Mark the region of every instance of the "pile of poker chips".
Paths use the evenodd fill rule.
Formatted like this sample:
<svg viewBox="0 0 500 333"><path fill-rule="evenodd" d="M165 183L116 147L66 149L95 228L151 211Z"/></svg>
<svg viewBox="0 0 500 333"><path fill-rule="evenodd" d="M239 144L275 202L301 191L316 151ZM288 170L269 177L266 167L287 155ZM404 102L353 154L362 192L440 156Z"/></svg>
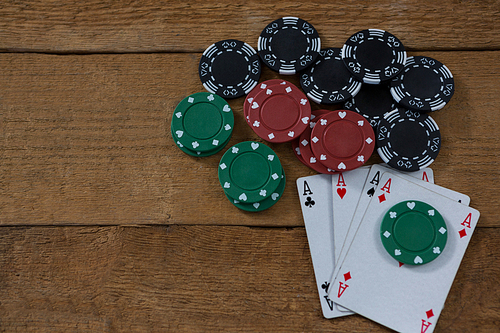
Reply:
<svg viewBox="0 0 500 333"><path fill-rule="evenodd" d="M434 120L425 113L442 109L454 94L453 76L446 66L434 59L420 56L408 57L400 40L388 32L376 29L361 30L350 37L341 48L321 48L321 41L315 28L308 22L296 17L284 17L267 24L258 38L258 53L247 43L233 39L222 40L211 45L204 51L199 64L200 80L207 91L227 99L245 96L243 111L248 124L261 139L274 143L291 142L298 159L306 165L321 173L331 173L355 169L367 161L375 148L382 159L391 167L404 171L414 171L428 166L435 160L440 148L439 128ZM213 137L216 129L202 130L194 136L197 140L182 139L178 134L184 130L172 129L172 134L178 147L191 156L207 156L219 152L229 141L230 134L222 140ZM281 78L260 83L261 63L282 75L299 75L301 89ZM311 110L309 99L319 104L343 104L343 111ZM221 123L205 117L200 123ZM209 140L218 143L216 147L207 147ZM188 121L189 133L196 132ZM366 122L374 128L370 133Z"/></svg>
<svg viewBox="0 0 500 333"><path fill-rule="evenodd" d="M285 174L279 159L275 152L267 146L261 143L253 141L245 141L237 144L228 149L222 157L219 164L218 171L219 180L226 196L232 204L241 209L247 211L261 211L269 208L275 204L282 195L284 190L286 181Z"/></svg>

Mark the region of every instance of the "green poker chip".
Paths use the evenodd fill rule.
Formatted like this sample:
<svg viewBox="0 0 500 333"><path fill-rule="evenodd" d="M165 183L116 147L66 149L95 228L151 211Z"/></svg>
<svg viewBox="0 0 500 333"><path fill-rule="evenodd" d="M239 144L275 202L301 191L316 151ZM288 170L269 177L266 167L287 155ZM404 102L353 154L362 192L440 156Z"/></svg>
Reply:
<svg viewBox="0 0 500 333"><path fill-rule="evenodd" d="M218 169L218 175L220 183L226 195L237 200L242 203L253 203L262 201L273 193L277 188L281 180L282 171L282 167L278 157L274 151L264 144L252 141L245 141L237 144L228 149L221 158Z"/></svg>
<svg viewBox="0 0 500 333"><path fill-rule="evenodd" d="M263 200L258 202L250 203L243 203L236 199L229 197L226 193L226 196L230 201L233 205L245 211L253 212L257 212L262 211L268 209L278 202L282 195L285 189L286 179L285 175L283 170L280 182L276 190L269 196Z"/></svg>
<svg viewBox="0 0 500 333"><path fill-rule="evenodd" d="M420 265L428 263L437 258L445 248L447 240L447 226L441 214L433 207L426 203L418 201L403 201L390 208L384 216L380 229L380 236L383 244L387 252L395 259L404 264L416 265Z"/></svg>
<svg viewBox="0 0 500 333"><path fill-rule="evenodd" d="M200 92L188 96L181 101L177 106L172 117L171 128L172 136L178 147L182 146L194 152L211 152L218 149L221 150L231 137L234 124L234 118L232 110L227 102L221 97L212 93Z"/></svg>
<svg viewBox="0 0 500 333"><path fill-rule="evenodd" d="M205 157L213 155L221 151L227 144L230 140L228 137L227 141L220 145L216 148L210 151L206 151L204 152L191 150L184 146L179 140L175 140L175 143L178 148L185 153L191 156L196 157ZM172 137L174 137L174 135L172 132Z"/></svg>

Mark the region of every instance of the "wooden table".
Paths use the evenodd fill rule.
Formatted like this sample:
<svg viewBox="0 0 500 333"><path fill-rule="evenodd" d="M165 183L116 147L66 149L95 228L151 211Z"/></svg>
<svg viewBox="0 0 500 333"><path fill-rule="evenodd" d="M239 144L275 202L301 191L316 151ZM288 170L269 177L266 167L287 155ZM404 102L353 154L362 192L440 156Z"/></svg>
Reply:
<svg viewBox="0 0 500 333"><path fill-rule="evenodd" d="M290 1L285 4L261 1L120 1L98 0L74 1L3 1L0 8L0 304L0 331L31 332L199 331L258 332L389 332L386 328L357 315L328 321L322 317L295 181L299 177L316 174L297 160L288 144L270 144L281 160L289 180L283 197L272 209L256 214L239 211L226 199L217 179L217 166L223 152L207 158L192 158L176 148L169 131L173 108L187 95L204 90L197 73L201 53L210 43L229 38L241 39L256 47L258 35L269 22L283 16L298 16L312 23L319 31L323 47L340 47L352 33L367 28L386 29L401 39L410 55L426 55L444 62L455 76L456 92L448 106L432 115L440 127L443 141L439 157L432 166L437 184L468 194L472 205L482 214L434 332L500 332L500 233L499 206L500 100L500 1L405 0L399 1ZM235 112L235 130L228 147L240 141L258 139L242 118L243 98L228 101ZM280 77L264 67L261 80ZM298 85L297 75L286 78ZM375 155L367 163L381 162Z"/></svg>

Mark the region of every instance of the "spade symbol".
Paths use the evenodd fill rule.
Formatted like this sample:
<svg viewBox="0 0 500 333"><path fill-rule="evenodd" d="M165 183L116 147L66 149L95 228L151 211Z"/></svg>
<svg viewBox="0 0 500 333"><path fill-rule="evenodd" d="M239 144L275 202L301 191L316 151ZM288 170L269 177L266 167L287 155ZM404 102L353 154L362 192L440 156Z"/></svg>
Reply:
<svg viewBox="0 0 500 333"><path fill-rule="evenodd" d="M310 208L315 205L315 201L314 200L313 201L311 197L307 197L306 200L305 205L309 207Z"/></svg>
<svg viewBox="0 0 500 333"><path fill-rule="evenodd" d="M367 192L367 194L370 198L371 197L373 196L375 191L374 187L370 188Z"/></svg>
<svg viewBox="0 0 500 333"><path fill-rule="evenodd" d="M326 283L323 283L321 287L326 291L328 291L328 289L330 285L330 283L328 282L324 282Z"/></svg>

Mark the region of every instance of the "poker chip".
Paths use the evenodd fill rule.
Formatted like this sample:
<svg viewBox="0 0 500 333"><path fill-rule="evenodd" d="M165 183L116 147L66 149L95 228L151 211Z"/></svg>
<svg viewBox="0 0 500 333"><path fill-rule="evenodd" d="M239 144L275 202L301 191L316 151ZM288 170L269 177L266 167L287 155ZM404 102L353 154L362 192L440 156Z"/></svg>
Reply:
<svg viewBox="0 0 500 333"><path fill-rule="evenodd" d="M297 17L284 17L274 21L267 25L260 35L258 41L258 49L259 55L264 64L273 70L278 72L283 75L292 75L306 68L312 64L318 55L321 47L320 38L315 28L309 23Z"/></svg>
<svg viewBox="0 0 500 333"><path fill-rule="evenodd" d="M278 202L282 195L285 189L286 179L285 175L283 171L279 184L276 190L271 193L268 197L261 201L252 203L243 203L239 200L229 197L226 193L226 196L233 205L245 211L253 212L257 212L262 211L268 209Z"/></svg>
<svg viewBox="0 0 500 333"><path fill-rule="evenodd" d="M390 91L390 87L386 84L374 85L364 83L358 93L344 104L345 108L349 110L355 111L369 120L373 128L376 128L381 118L387 113L397 109L398 105L393 98Z"/></svg>
<svg viewBox="0 0 500 333"><path fill-rule="evenodd" d="M257 93L252 102L249 109L249 124L256 134L263 139L270 142L287 142L291 141L300 135L305 129L309 123L311 112L310 104L306 96L295 85L291 84L282 85L278 84L267 88Z"/></svg>
<svg viewBox="0 0 500 333"><path fill-rule="evenodd" d="M401 171L417 171L430 165L436 158L439 152L441 144L441 139L439 127L433 119L426 114L422 114L417 111L405 110L395 110L385 115L380 121L377 131L376 142L377 140L377 151L382 160L390 166Z"/></svg>
<svg viewBox="0 0 500 333"><path fill-rule="evenodd" d="M185 152L189 151L198 156L208 156L214 154L222 149L227 143L231 137L234 124L234 118L232 110L225 100L221 97L212 93L200 92L186 97L179 103L174 111L171 123L171 130L172 136L178 147Z"/></svg>
<svg viewBox="0 0 500 333"><path fill-rule="evenodd" d="M403 201L390 208L384 216L380 228L380 236L385 249L393 258L404 264L417 265L422 265L430 262L438 257L444 249L447 241L447 227L443 218L439 212L429 204L418 201Z"/></svg>
<svg viewBox="0 0 500 333"><path fill-rule="evenodd" d="M299 149L301 154L302 159L301 162L312 169L318 172L326 174L330 174L335 173L335 170L331 169L320 163L319 158L314 155L311 149L311 135L312 129L316 124L318 119L322 116L329 113L335 111L323 110L313 110L311 116L311 120L308 127L300 136L298 140Z"/></svg>
<svg viewBox="0 0 500 333"><path fill-rule="evenodd" d="M245 99L244 103L243 108L245 118L249 123L249 115L248 117L249 110L254 98L257 94L258 93L263 90L274 85L283 84L283 85L288 84L292 84L284 80L278 79L270 79L272 80L267 80L262 82L252 89L248 94Z"/></svg>
<svg viewBox="0 0 500 333"><path fill-rule="evenodd" d="M454 80L451 72L445 65L438 61L429 57L421 56L409 57L401 74L394 78L391 82L391 94L395 100L406 108L422 112L436 111L442 109L450 100L454 93Z"/></svg>
<svg viewBox="0 0 500 333"><path fill-rule="evenodd" d="M341 49L337 48L330 48L321 50L319 55L314 64L301 74L300 79L301 87L310 99L319 104L331 104L340 103L356 95L361 87L361 82L354 78L347 69L341 57Z"/></svg>
<svg viewBox="0 0 500 333"><path fill-rule="evenodd" d="M277 189L281 179L282 172L282 167L278 157L273 150L264 144L253 141L244 141L233 146L225 152L220 161L218 171L219 181L226 195L237 200L242 203L252 203L259 202L271 195Z"/></svg>
<svg viewBox="0 0 500 333"><path fill-rule="evenodd" d="M200 60L199 67L199 75L202 83L206 90L226 98L235 98L243 96L252 90L258 82L261 74L261 66L259 58L256 52L251 46L244 42L232 39L220 41L209 46L204 52Z"/></svg>
<svg viewBox="0 0 500 333"><path fill-rule="evenodd" d="M369 158L374 150L375 142L373 129L367 120L362 116L353 111L345 110L337 110L328 113L320 117L313 128L311 134L311 149L313 153L318 159L320 163L333 170L340 171L346 171L354 169L364 164Z"/></svg>
<svg viewBox="0 0 500 333"><path fill-rule="evenodd" d="M349 71L357 78L365 83L372 84L378 84L383 81L391 79L403 70L406 60L406 52L403 45L400 40L393 35L386 31L377 29L366 29L358 32L354 34L347 40L342 49L342 58Z"/></svg>
<svg viewBox="0 0 500 333"><path fill-rule="evenodd" d="M227 141L226 141L221 144L216 148L212 150L204 152L200 151L196 151L189 149L182 144L179 140L175 140L175 143L178 148L185 153L194 157L205 157L213 155L217 153L223 149L227 144L230 140L228 137ZM171 132L172 137L175 138L175 136L174 132Z"/></svg>

